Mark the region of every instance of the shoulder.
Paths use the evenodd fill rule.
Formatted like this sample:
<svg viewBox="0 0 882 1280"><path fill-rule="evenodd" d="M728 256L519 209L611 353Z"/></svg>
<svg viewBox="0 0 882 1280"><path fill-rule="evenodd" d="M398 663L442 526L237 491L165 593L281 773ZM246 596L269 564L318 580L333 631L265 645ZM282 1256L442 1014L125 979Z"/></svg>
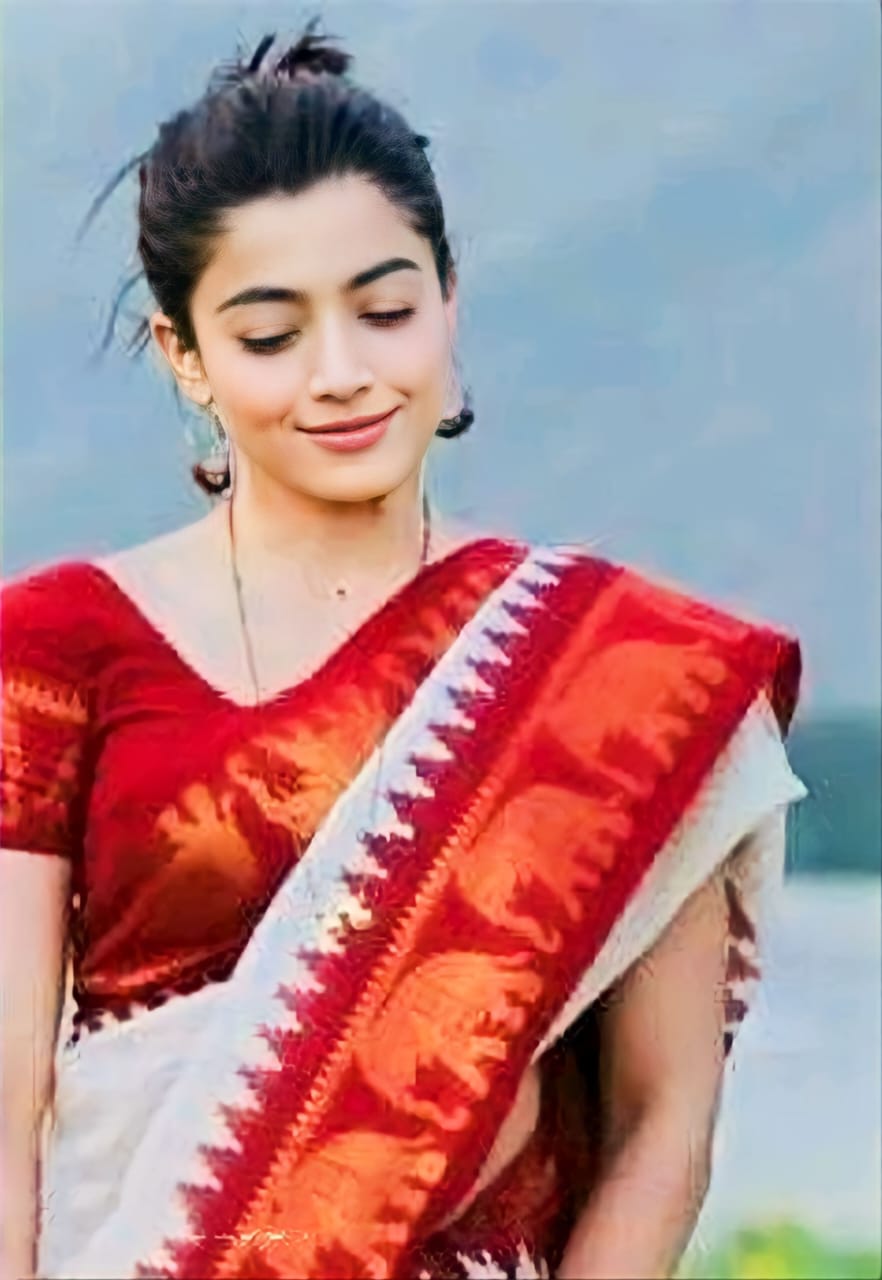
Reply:
<svg viewBox="0 0 882 1280"><path fill-rule="evenodd" d="M61 560L11 576L0 582L0 653L4 682L23 672L38 673L41 677L67 682L77 682L88 677L92 668L95 650L105 629L104 620L109 610L106 585L97 569L87 560Z"/></svg>
<svg viewBox="0 0 882 1280"><path fill-rule="evenodd" d="M95 559L94 565L114 578L124 579L146 575L165 576L186 569L191 560L198 562L204 555L207 542L215 536L214 527L219 517L216 509L209 516Z"/></svg>
<svg viewBox="0 0 882 1280"><path fill-rule="evenodd" d="M31 665L46 670L69 673L78 668L100 664L109 647L119 642L133 613L125 598L124 585L130 578L136 582L147 575L162 573L164 568L178 572L192 558L198 558L205 521L201 520L122 550L93 558L64 558L27 570L0 581L0 649L3 665Z"/></svg>
<svg viewBox="0 0 882 1280"><path fill-rule="evenodd" d="M0 585L0 674L2 678L2 722L0 736L0 792L2 819L0 838L4 847L43 853L73 853L74 824L88 742L94 725L96 680L114 628L108 614L102 579L88 561L64 560L10 577Z"/></svg>
<svg viewBox="0 0 882 1280"><path fill-rule="evenodd" d="M464 549L485 545L502 546L510 546L515 543L511 537L496 530L457 520L445 515L443 518L437 517L433 518L431 533L431 559L441 560Z"/></svg>
<svg viewBox="0 0 882 1280"><path fill-rule="evenodd" d="M634 607L640 604L648 614L667 619L687 629L691 626L724 637L765 632L793 640L788 632L755 612L747 602L732 603L711 592L698 591L660 570L645 570L633 564L599 555L598 544L578 543L550 543L545 546L537 544L532 547L533 554L541 561L543 556L576 573L594 572L600 576Z"/></svg>
<svg viewBox="0 0 882 1280"><path fill-rule="evenodd" d="M555 543L532 548L536 559L560 566L559 573L580 592L586 608L602 607L605 635L643 643L654 648L705 654L722 663L745 684L766 690L782 733L787 733L796 707L802 672L802 652L799 640L789 628L763 617L744 602L734 604L711 593L697 591L659 570L645 570L598 554L598 543Z"/></svg>
<svg viewBox="0 0 882 1280"><path fill-rule="evenodd" d="M87 608L98 590L99 572L91 561L76 559L64 559L21 571L0 580L0 618L5 634L26 624L34 632L75 623L80 612Z"/></svg>

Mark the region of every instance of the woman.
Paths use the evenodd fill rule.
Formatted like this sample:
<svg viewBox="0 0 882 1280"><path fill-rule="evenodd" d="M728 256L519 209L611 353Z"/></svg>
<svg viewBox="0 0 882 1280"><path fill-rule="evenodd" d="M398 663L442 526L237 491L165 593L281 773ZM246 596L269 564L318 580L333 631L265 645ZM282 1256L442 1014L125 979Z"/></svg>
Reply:
<svg viewBox="0 0 882 1280"><path fill-rule="evenodd" d="M798 696L799 650L795 640L729 615L577 547L539 547L430 522L421 480L430 439L470 425L469 406L451 418L457 285L425 139L347 78L348 57L313 31L277 59L267 37L248 64L223 68L198 103L163 126L140 166L139 255L157 304L148 328L186 397L212 412L225 453L196 475L219 500L203 520L98 561L63 561L3 587L3 972L4 1276L548 1276L669 1276L683 1253L709 1183L712 1139L726 1057L760 976L758 930L762 892L781 879L785 807L803 794L781 746ZM70 938L72 995L56 1039L66 939Z"/></svg>

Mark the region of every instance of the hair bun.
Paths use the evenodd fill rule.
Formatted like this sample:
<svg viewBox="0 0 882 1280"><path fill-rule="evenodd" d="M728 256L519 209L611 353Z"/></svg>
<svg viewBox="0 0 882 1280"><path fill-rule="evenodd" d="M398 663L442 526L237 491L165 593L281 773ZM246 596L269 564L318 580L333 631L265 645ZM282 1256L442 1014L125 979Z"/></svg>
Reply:
<svg viewBox="0 0 882 1280"><path fill-rule="evenodd" d="M351 55L329 43L331 37L315 34L318 18L313 18L297 42L283 53L272 66L264 67L264 60L276 37L272 35L264 37L254 54L248 69L250 75L292 80L323 74L338 76L344 75L352 61Z"/></svg>

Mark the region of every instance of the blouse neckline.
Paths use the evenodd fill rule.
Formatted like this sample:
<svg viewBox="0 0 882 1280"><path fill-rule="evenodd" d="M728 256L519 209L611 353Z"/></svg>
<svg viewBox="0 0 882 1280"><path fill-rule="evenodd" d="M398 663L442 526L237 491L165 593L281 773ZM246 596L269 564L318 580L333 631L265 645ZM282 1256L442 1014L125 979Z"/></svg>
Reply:
<svg viewBox="0 0 882 1280"><path fill-rule="evenodd" d="M482 535L459 544L444 554L422 566L417 573L388 596L308 673L257 702L244 702L219 687L185 656L111 571L95 561L83 560L78 563L112 595L154 647L166 655L191 685L198 688L216 703L241 714L260 715L288 705L332 676L339 667L359 658L363 653L381 649L392 630L396 615L436 581L442 570L449 570L470 556L486 551L512 551L520 545L517 541Z"/></svg>

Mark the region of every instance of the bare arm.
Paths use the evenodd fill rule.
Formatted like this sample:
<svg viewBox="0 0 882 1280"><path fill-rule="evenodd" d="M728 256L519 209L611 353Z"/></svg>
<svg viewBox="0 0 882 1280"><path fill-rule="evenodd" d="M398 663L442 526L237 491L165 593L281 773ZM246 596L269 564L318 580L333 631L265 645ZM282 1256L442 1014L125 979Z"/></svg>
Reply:
<svg viewBox="0 0 882 1280"><path fill-rule="evenodd" d="M601 1091L605 1138L600 1176L589 1202L574 1226L557 1274L560 1280L666 1279L674 1273L692 1233L709 1185L712 1139L720 1100L724 1060L723 1052L726 907L720 878L716 875L695 892L651 949L623 976L601 1021Z"/></svg>
<svg viewBox="0 0 882 1280"><path fill-rule="evenodd" d="M38 1200L40 1141L43 1119L52 1094L54 1049L63 990L63 969L70 877L69 862L57 856L0 850L0 1189L0 1280L34 1276Z"/></svg>

